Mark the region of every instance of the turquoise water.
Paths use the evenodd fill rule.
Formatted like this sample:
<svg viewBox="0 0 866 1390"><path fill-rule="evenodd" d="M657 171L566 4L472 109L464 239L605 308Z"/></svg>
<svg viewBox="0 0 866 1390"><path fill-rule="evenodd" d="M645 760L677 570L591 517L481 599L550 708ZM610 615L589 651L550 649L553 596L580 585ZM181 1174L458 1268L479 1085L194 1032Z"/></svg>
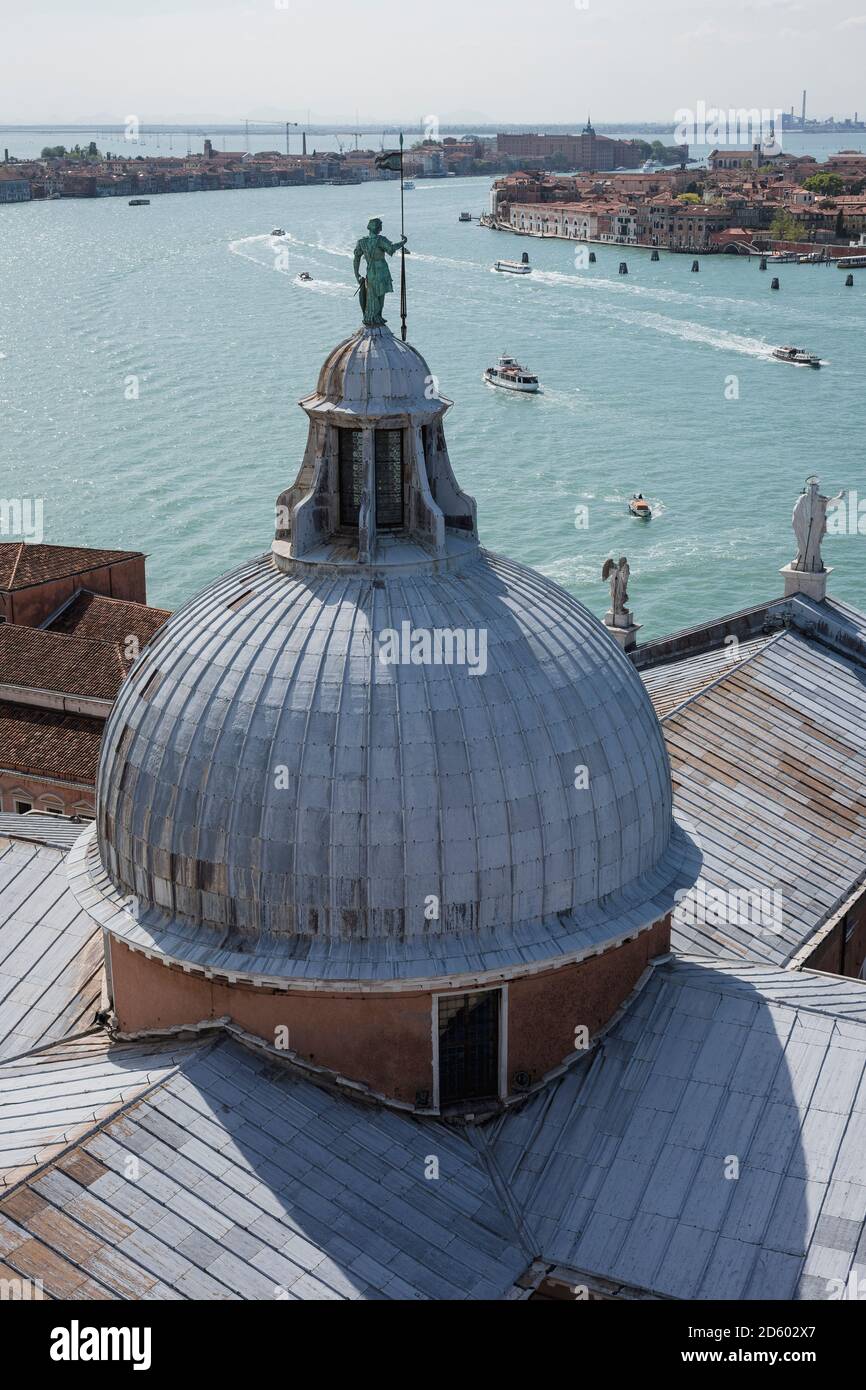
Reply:
<svg viewBox="0 0 866 1390"><path fill-rule="evenodd" d="M792 557L791 505L807 474L819 472L826 490L855 489L866 499L863 440L866 271L856 272L853 290L835 268L782 265L780 293L754 263L726 257L704 258L696 275L688 257L596 246L597 265L576 269L573 245L504 235L457 223L458 211L487 206L488 179L420 183L407 197L410 334L454 404L447 421L451 457L461 483L477 497L483 541L552 575L600 614L608 596L599 571L608 553L629 554L632 604L646 638L781 593L779 567ZM307 430L296 400L313 388L322 357L358 322L350 250L371 214L382 215L388 235L399 233L399 192L395 185L165 195L136 210L123 200L65 201L0 208L0 344L1 496L42 497L48 542L145 549L151 602L174 607L211 577L269 545L275 496L297 473ZM827 539L833 593L866 608L865 535ZM545 383L541 398L515 397L485 386L480 374L501 350L519 356ZM790 341L819 352L828 366L814 373L771 361L770 347ZM493 260L530 251L535 273L524 279L492 273ZM657 514L647 527L629 518L625 502L634 489L651 499ZM279 265L269 229L279 224L290 234L287 264ZM588 506L588 530L575 528L575 507ZM387 311L399 332L398 295ZM309 286L295 282L303 268L316 278Z"/></svg>

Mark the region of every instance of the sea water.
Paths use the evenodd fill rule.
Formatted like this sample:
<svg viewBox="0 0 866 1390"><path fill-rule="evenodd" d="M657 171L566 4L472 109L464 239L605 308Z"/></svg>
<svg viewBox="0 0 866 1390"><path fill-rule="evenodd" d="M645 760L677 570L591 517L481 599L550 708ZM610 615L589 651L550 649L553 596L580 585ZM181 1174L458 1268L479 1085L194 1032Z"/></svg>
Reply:
<svg viewBox="0 0 866 1390"><path fill-rule="evenodd" d="M818 473L828 494L845 488L866 499L864 458L866 271L856 272L853 290L837 268L782 264L778 293L753 259L701 256L698 275L689 256L596 245L597 264L585 265L585 248L554 239L521 238L457 221L460 210L483 211L489 202L489 178L420 181L405 195L409 334L453 405L445 420L452 461L460 484L477 498L481 540L559 581L599 614L608 604L600 567L608 554L629 556L630 598L644 640L781 594L779 567L792 558L791 507L807 476ZM351 250L373 214L395 240L400 234L399 186L379 183L153 196L147 208L129 208L126 199L64 200L0 208L0 497L41 499L45 541L146 551L150 602L174 608L220 572L267 548L273 532L274 499L298 472L308 424L296 402L314 388L321 360L359 324ZM824 543L833 594L866 608L866 537L855 526ZM541 377L544 393L535 397L490 388L481 374L506 351ZM789 342L819 353L825 365L819 372L775 362L771 348ZM494 260L529 252L534 272L524 277L494 273ZM630 518L626 501L641 491L655 512L649 525ZM385 308L390 325L399 334L399 292Z"/></svg>

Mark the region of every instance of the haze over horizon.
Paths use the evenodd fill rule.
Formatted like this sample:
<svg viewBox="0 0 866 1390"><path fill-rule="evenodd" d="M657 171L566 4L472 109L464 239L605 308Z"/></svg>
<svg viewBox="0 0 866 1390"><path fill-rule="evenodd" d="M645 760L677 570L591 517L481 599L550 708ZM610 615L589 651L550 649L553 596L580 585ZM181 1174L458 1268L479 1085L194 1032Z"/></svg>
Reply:
<svg viewBox="0 0 866 1390"><path fill-rule="evenodd" d="M118 8L108 0L79 0L73 14L63 0L45 0L36 11L2 0L4 45L15 66L4 75L0 112L1 124L122 124L131 114L146 123L207 124L285 120L368 125L416 124L431 115L444 124L573 124L591 112L594 122L673 122L675 111L697 105L800 110L802 88L808 88L808 115L843 117L866 112L866 0L729 0L720 16L698 14L691 0L570 0L477 0L471 7L454 0L440 0L435 7L370 0L363 6L343 0L175 0L149 0L146 10Z"/></svg>

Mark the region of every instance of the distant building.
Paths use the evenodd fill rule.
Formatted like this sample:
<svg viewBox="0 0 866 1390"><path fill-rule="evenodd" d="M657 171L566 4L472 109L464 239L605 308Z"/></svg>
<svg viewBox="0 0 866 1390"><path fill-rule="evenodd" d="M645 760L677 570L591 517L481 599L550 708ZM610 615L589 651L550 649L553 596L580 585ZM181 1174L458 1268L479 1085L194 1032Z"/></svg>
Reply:
<svg viewBox="0 0 866 1390"><path fill-rule="evenodd" d="M597 135L588 123L580 135L517 134L501 133L497 134L497 152L512 159L550 161L559 155L569 168L592 170L612 170L620 167L637 168L645 159L645 149L639 142L611 139Z"/></svg>
<svg viewBox="0 0 866 1390"><path fill-rule="evenodd" d="M29 180L12 173L0 170L0 203L18 202L29 201L31 197L31 186Z"/></svg>
<svg viewBox="0 0 866 1390"><path fill-rule="evenodd" d="M754 143L751 148L713 149L707 159L708 167L711 171L757 169L765 165L772 165L781 161L786 164L789 157L781 150L772 151L765 148L759 143Z"/></svg>

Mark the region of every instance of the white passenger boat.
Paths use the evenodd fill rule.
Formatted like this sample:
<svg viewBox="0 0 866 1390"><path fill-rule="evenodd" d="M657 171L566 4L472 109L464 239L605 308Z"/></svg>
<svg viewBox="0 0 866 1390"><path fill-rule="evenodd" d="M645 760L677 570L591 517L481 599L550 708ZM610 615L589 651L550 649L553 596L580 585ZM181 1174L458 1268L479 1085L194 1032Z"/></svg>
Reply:
<svg viewBox="0 0 866 1390"><path fill-rule="evenodd" d="M487 368L482 377L490 385L518 392L537 394L542 390L538 378L521 365L511 356L501 355L498 364Z"/></svg>
<svg viewBox="0 0 866 1390"><path fill-rule="evenodd" d="M775 359L797 365L802 365L820 369L821 359L815 354L809 353L806 349L790 346L784 346L773 349L772 355Z"/></svg>
<svg viewBox="0 0 866 1390"><path fill-rule="evenodd" d="M525 275L531 273L531 268L528 253L524 251L520 262L505 259L497 260L494 265L494 269L499 272Z"/></svg>

